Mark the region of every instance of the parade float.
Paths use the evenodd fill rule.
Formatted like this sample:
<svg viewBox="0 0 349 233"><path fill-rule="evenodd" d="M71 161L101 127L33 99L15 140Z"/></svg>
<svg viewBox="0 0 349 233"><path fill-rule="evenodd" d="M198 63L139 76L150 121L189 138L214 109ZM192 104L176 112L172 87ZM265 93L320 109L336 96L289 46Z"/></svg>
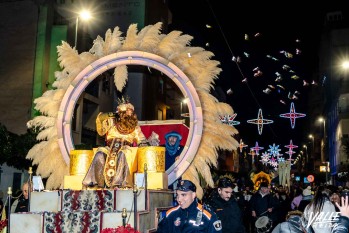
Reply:
<svg viewBox="0 0 349 233"><path fill-rule="evenodd" d="M35 107L41 114L28 122L28 127L39 130L37 138L39 142L26 155L37 167L35 175L47 179L45 192L31 191L30 200L30 212L11 214L9 231L18 233L25 232L100 232L127 225L141 232L152 232L156 227L159 213L172 205L173 192L165 187L175 182L179 178L188 179L196 184L198 197L203 197L203 188L200 181L204 181L205 185L214 187L210 169L217 166L218 149L233 151L238 147L238 142L232 137L238 132L234 127L221 123L220 116L235 114L230 105L220 102L209 93L221 70L218 61L210 59L215 55L200 47L190 47L190 41L194 38L179 31L173 31L167 34L161 34L162 22L144 27L140 32L135 24L130 25L125 36L117 27L107 30L104 38L97 36L90 51L79 53L64 41L58 48L58 59L61 69L55 73L54 89L47 91L34 101ZM155 178L149 179L147 171L141 164L153 162L136 157L140 154L135 152L134 163L141 162L133 174L143 178L142 182L135 181L135 185L132 189L104 190L82 190L81 182L84 172L80 173L78 168L86 167L94 153L88 152L81 156L76 155L71 132L74 107L78 98L89 84L99 75L107 70L114 69L114 82L117 90L122 91L128 80L127 66L140 65L159 70L175 83L188 101L189 119L189 126L184 147L179 159L166 171L155 169Z"/></svg>

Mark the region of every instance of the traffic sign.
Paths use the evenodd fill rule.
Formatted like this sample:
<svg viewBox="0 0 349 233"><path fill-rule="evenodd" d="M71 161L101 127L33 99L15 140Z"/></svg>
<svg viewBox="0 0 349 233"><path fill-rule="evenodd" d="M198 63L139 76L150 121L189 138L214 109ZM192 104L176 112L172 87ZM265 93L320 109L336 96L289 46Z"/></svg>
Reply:
<svg viewBox="0 0 349 233"><path fill-rule="evenodd" d="M309 175L308 174L307 179L309 182L313 182L314 180L314 176L313 175Z"/></svg>

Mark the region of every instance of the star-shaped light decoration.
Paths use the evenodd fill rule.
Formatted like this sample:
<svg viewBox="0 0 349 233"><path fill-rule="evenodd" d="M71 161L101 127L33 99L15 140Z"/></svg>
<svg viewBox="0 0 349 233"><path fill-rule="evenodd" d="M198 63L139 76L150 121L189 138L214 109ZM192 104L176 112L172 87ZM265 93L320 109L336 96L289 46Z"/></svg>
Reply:
<svg viewBox="0 0 349 233"><path fill-rule="evenodd" d="M240 153L241 153L244 147L247 147L249 145L243 144L245 143L241 140L243 139L240 139L240 145L239 143Z"/></svg>
<svg viewBox="0 0 349 233"><path fill-rule="evenodd" d="M254 151L256 155L259 155L259 151L263 149L264 149L264 147L260 147L258 144L258 142L256 142L255 146L251 148L250 149Z"/></svg>
<svg viewBox="0 0 349 233"><path fill-rule="evenodd" d="M278 164L278 161L273 157L272 157L269 162L269 163L272 167L277 168Z"/></svg>
<svg viewBox="0 0 349 233"><path fill-rule="evenodd" d="M227 116L219 116L220 120L223 124L228 124Z"/></svg>
<svg viewBox="0 0 349 233"><path fill-rule="evenodd" d="M258 126L258 130L260 136L262 133L264 123L265 124L269 124L273 123L273 120L265 119L263 119L262 109L259 109L258 113L258 117L255 119L247 120L247 123L257 124Z"/></svg>
<svg viewBox="0 0 349 233"><path fill-rule="evenodd" d="M270 154L267 152L263 152L261 156L261 160L260 160L263 165L267 165L269 163L270 159Z"/></svg>
<svg viewBox="0 0 349 233"><path fill-rule="evenodd" d="M293 142L294 141L290 140L290 144L285 146L287 148L291 150L295 149L293 148L298 148L298 146L293 144Z"/></svg>
<svg viewBox="0 0 349 233"><path fill-rule="evenodd" d="M294 129L295 125L295 120L298 118L304 117L307 115L303 113L297 113L295 110L294 104L292 101L290 108L290 112L288 113L280 114L280 117L287 118L289 118L291 123L291 128Z"/></svg>
<svg viewBox="0 0 349 233"><path fill-rule="evenodd" d="M279 145L275 145L275 144L274 142L272 146L270 145L269 144L269 149L266 151L269 151L270 154L275 157L276 155L277 157L280 153L278 152L282 150L280 148L279 150Z"/></svg>
<svg viewBox="0 0 349 233"><path fill-rule="evenodd" d="M290 139L290 144L285 146L285 147L289 149L287 152L284 152L289 155L289 159L288 160L292 161L292 159L293 161L292 156L295 152L293 150L294 148L298 148L298 147L297 145L293 145L292 139L291 141Z"/></svg>
<svg viewBox="0 0 349 233"><path fill-rule="evenodd" d="M241 122L237 121L234 120L237 115L237 113L235 113L232 115L219 116L220 119L223 124L226 124L230 126L239 125L240 123Z"/></svg>
<svg viewBox="0 0 349 233"><path fill-rule="evenodd" d="M285 159L282 157L278 157L277 160L279 163L284 162L285 162Z"/></svg>

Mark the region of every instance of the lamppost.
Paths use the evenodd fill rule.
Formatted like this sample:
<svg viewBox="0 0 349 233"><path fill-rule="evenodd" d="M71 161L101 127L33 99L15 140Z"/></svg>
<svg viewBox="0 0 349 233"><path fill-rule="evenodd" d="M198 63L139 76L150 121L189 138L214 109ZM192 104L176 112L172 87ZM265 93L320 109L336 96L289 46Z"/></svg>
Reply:
<svg viewBox="0 0 349 233"><path fill-rule="evenodd" d="M85 10L83 11L82 11L78 14L76 18L75 33L75 39L74 46L76 50L77 48L77 41L78 34L79 20L80 16L82 20L89 20L91 17L91 13L89 11Z"/></svg>
<svg viewBox="0 0 349 233"><path fill-rule="evenodd" d="M325 155L326 137L326 123L325 118L321 117L319 117L318 120L321 123L323 123L323 137L321 145L321 160L324 161L326 160Z"/></svg>
<svg viewBox="0 0 349 233"><path fill-rule="evenodd" d="M307 145L303 145L303 148L305 148L306 156L306 163L305 161L306 165L306 170L308 167L308 154Z"/></svg>
<svg viewBox="0 0 349 233"><path fill-rule="evenodd" d="M314 136L311 134L310 133L308 137L312 140L312 157L313 159L315 157L314 148L315 150L314 145Z"/></svg>

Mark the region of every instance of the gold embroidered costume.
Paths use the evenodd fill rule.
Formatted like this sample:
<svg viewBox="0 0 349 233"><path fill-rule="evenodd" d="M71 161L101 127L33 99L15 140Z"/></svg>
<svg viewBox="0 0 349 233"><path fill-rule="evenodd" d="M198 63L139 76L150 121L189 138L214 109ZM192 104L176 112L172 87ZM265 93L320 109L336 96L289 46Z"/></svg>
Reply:
<svg viewBox="0 0 349 233"><path fill-rule="evenodd" d="M142 142L147 141L139 126L136 114L135 115L133 105L129 103L123 103L118 106L116 113L99 113L96 120L97 131L100 136L105 136L106 140L106 146L98 148L93 160L83 181L84 186L112 187L110 188L119 187L130 187L133 185L133 181L128 164L126 159L127 153L131 153L129 147L140 144Z"/></svg>

